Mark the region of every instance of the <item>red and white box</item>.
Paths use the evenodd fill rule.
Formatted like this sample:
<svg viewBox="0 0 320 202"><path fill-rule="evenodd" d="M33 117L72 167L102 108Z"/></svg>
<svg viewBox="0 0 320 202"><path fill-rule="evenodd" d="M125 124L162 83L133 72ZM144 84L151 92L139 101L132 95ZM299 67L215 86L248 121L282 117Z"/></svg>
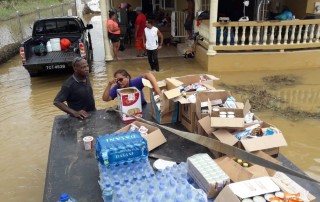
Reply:
<svg viewBox="0 0 320 202"><path fill-rule="evenodd" d="M127 88L118 89L117 91L118 105L120 111L126 114L120 114L123 123L131 122L135 120L134 118L127 115L125 115L127 114L142 117L142 108L141 97L141 93L137 88L133 87L129 87Z"/></svg>

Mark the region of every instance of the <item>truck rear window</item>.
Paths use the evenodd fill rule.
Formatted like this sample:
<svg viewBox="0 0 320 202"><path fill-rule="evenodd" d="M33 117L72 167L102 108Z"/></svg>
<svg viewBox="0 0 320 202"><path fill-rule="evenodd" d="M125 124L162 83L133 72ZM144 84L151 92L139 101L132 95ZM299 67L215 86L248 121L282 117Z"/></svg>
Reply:
<svg viewBox="0 0 320 202"><path fill-rule="evenodd" d="M53 21L42 21L37 23L35 27L34 33L35 35L52 34L72 33L80 33L80 29L78 24L76 21L72 20L55 20Z"/></svg>

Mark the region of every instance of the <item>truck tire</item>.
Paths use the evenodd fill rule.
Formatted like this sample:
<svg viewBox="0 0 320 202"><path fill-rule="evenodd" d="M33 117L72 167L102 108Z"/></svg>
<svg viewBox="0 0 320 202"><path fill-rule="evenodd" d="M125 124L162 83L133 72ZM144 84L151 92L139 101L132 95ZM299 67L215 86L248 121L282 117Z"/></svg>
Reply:
<svg viewBox="0 0 320 202"><path fill-rule="evenodd" d="M92 72L92 56L91 52L93 51L89 51L88 53L87 51L86 59L87 57L87 62L89 66L89 72Z"/></svg>
<svg viewBox="0 0 320 202"><path fill-rule="evenodd" d="M30 76L31 77L35 77L39 76L39 72L35 71L37 72L32 71L28 71L28 72Z"/></svg>

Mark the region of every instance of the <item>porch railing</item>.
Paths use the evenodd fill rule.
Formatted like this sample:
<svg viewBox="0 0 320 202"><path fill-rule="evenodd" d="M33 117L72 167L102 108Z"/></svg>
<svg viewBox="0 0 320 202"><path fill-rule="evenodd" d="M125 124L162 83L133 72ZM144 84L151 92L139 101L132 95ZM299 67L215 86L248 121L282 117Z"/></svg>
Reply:
<svg viewBox="0 0 320 202"><path fill-rule="evenodd" d="M211 24L216 28L216 35L213 39L213 50L220 50L229 51L236 50L274 50L297 49L315 48L320 47L320 20L305 20L283 21L275 21L257 22L253 21L245 22L215 23ZM199 28L199 34L203 37L205 41L209 42L209 21L207 20L202 22Z"/></svg>
<svg viewBox="0 0 320 202"><path fill-rule="evenodd" d="M171 35L174 37L186 37L187 35L187 33L184 27L184 23L186 19L187 15L185 12L177 11L173 11L171 15Z"/></svg>

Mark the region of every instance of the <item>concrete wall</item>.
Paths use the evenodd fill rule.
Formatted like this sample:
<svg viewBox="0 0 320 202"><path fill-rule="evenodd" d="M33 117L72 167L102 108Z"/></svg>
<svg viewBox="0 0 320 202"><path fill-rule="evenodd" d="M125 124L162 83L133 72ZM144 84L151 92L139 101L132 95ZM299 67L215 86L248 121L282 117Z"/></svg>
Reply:
<svg viewBox="0 0 320 202"><path fill-rule="evenodd" d="M302 19L304 18L306 14L307 4L308 2L305 0L286 0L285 5L290 9L297 19Z"/></svg>
<svg viewBox="0 0 320 202"><path fill-rule="evenodd" d="M306 13L312 13L313 15L314 12L315 2L320 2L320 0L308 0L307 3Z"/></svg>
<svg viewBox="0 0 320 202"><path fill-rule="evenodd" d="M198 45L196 49L196 54L195 58L200 65L207 71L248 71L271 70L288 70L293 69L316 68L320 68L320 57L319 59L320 50L291 51L285 52L251 52L217 53L217 55L209 56L205 53L208 51Z"/></svg>
<svg viewBox="0 0 320 202"><path fill-rule="evenodd" d="M122 3L128 3L132 6L131 9L134 9L139 6L140 8L142 5L142 1L140 0L112 0L113 2L114 3L110 5L112 5L116 8L118 8L121 4Z"/></svg>

